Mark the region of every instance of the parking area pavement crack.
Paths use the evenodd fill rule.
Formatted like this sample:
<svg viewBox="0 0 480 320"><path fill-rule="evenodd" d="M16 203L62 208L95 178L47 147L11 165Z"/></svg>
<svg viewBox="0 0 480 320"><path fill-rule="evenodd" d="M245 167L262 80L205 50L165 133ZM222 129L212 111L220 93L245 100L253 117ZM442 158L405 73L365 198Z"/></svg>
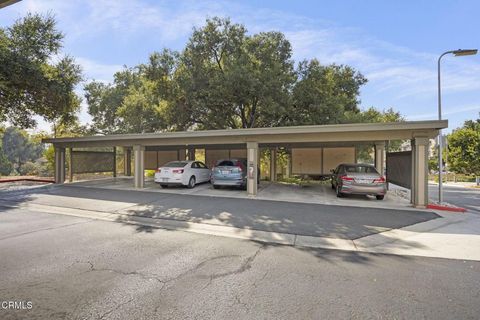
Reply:
<svg viewBox="0 0 480 320"><path fill-rule="evenodd" d="M133 298L130 299L126 301L116 305L116 306L112 308L108 311L100 315L99 320L105 319L105 317L106 317L116 310L120 309L120 308L129 303L133 301L135 299Z"/></svg>
<svg viewBox="0 0 480 320"><path fill-rule="evenodd" d="M145 280L154 280L161 284L162 284L162 289L166 282L162 280L156 276L151 274L146 274L141 272L135 271L124 271L116 269L110 268L99 268L95 267L93 263L89 261L85 262L89 265L89 269L85 272L111 272L122 275L127 276L137 276Z"/></svg>
<svg viewBox="0 0 480 320"><path fill-rule="evenodd" d="M232 275L237 275L246 271L251 268L253 262L257 257L261 251L262 247L259 247L254 254L250 256L246 259L244 261L237 269L231 271L220 273L214 274L210 276L210 282L216 279L221 278Z"/></svg>

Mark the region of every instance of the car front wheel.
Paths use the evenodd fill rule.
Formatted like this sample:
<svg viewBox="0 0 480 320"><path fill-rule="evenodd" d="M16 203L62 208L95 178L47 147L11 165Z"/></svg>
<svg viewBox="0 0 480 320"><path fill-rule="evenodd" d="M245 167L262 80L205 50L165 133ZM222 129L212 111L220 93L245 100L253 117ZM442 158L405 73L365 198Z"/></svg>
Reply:
<svg viewBox="0 0 480 320"><path fill-rule="evenodd" d="M376 195L376 199L379 200L383 200L384 199L384 195Z"/></svg>
<svg viewBox="0 0 480 320"><path fill-rule="evenodd" d="M160 185L162 189L163 187L164 189L169 187L167 186L169 185L163 184Z"/></svg>

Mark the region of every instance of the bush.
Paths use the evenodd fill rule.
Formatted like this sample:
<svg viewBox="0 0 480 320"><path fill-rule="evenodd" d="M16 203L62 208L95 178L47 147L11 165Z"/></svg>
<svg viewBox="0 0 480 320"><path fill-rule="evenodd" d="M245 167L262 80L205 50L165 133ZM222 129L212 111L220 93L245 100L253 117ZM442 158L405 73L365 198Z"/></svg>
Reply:
<svg viewBox="0 0 480 320"><path fill-rule="evenodd" d="M25 163L19 167L18 171L20 175L31 176L29 175L35 176L39 174L40 168L39 164L32 162L27 162Z"/></svg>
<svg viewBox="0 0 480 320"><path fill-rule="evenodd" d="M48 161L48 160L44 158L39 158L41 159L37 160L39 170L38 172L38 176L43 177L51 177L54 175L54 171L52 166L51 165Z"/></svg>
<svg viewBox="0 0 480 320"><path fill-rule="evenodd" d="M0 175L10 175L13 169L13 165L9 162L5 155L2 153L0 153ZM0 151L1 152L1 148Z"/></svg>
<svg viewBox="0 0 480 320"><path fill-rule="evenodd" d="M154 170L145 170L145 176L148 177L154 177L156 171Z"/></svg>

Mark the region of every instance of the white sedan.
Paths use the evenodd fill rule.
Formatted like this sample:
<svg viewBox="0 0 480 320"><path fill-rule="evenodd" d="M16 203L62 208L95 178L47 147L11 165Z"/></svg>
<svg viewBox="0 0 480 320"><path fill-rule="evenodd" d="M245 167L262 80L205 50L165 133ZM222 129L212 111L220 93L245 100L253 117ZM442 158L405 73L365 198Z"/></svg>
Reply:
<svg viewBox="0 0 480 320"><path fill-rule="evenodd" d="M161 188L166 188L170 185L182 185L192 189L196 184L206 182L210 180L210 171L206 165L199 161L172 161L157 169L154 179L155 182L160 184Z"/></svg>

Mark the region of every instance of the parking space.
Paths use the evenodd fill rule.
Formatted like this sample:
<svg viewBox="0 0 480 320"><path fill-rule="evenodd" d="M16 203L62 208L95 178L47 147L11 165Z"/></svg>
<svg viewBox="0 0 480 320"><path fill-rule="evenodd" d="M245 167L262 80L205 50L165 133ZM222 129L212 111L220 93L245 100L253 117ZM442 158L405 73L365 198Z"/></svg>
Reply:
<svg viewBox="0 0 480 320"><path fill-rule="evenodd" d="M410 203L407 199L397 195L394 189L388 192L384 200L376 200L375 197L356 195L351 195L341 198L337 198L334 191L331 188L330 184L314 184L302 186L292 184L276 183L261 181L258 187L258 193L255 199L265 200L284 201L289 202L361 207L409 210L413 209ZM215 189L208 183L196 185L192 190L184 187L170 187L167 189L163 189L151 179L146 179L144 191L156 192L170 194L182 194L220 197L249 198L245 191L234 188L227 188ZM132 178L128 177L105 179L98 180L77 182L73 185L88 187L94 187L118 190L135 190L132 186Z"/></svg>

